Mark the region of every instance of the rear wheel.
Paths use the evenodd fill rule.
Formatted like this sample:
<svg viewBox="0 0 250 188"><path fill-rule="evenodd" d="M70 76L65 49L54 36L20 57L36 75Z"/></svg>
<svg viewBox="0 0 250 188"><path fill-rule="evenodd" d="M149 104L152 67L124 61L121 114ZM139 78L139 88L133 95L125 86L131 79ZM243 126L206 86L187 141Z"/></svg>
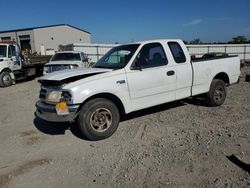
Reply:
<svg viewBox="0 0 250 188"><path fill-rule="evenodd" d="M85 104L83 106L79 113L78 122L79 127L81 131L88 139L93 140L99 140L104 139L109 137L115 132L118 127L119 122L120 118L119 111L116 105L111 101L107 99L101 98L97 98L89 101Z"/></svg>
<svg viewBox="0 0 250 188"><path fill-rule="evenodd" d="M214 79L211 84L209 92L208 91L207 96L209 104L209 105L214 106L219 106L223 104L226 98L227 92L227 90L226 85L224 81L219 79Z"/></svg>
<svg viewBox="0 0 250 188"><path fill-rule="evenodd" d="M12 85L12 80L11 76L9 72L2 72L0 75L0 86L3 87L7 87L11 85Z"/></svg>

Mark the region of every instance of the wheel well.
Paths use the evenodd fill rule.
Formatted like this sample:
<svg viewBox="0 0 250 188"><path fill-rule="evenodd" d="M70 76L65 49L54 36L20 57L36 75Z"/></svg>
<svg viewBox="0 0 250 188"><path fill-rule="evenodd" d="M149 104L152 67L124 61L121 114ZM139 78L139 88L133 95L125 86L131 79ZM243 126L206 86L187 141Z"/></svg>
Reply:
<svg viewBox="0 0 250 188"><path fill-rule="evenodd" d="M95 98L104 98L109 100L113 102L117 107L121 116L125 114L125 110L124 106L122 102L116 95L108 93L99 93L101 94L97 94L90 97L81 104L77 111L78 112L79 112L84 104L85 104L89 101Z"/></svg>
<svg viewBox="0 0 250 188"><path fill-rule="evenodd" d="M214 78L214 79L218 79L222 80L227 84L225 85L229 85L230 84L228 75L225 73L224 72L217 74Z"/></svg>
<svg viewBox="0 0 250 188"><path fill-rule="evenodd" d="M8 73L13 72L8 68L4 68L1 72L1 73L4 72L10 72Z"/></svg>

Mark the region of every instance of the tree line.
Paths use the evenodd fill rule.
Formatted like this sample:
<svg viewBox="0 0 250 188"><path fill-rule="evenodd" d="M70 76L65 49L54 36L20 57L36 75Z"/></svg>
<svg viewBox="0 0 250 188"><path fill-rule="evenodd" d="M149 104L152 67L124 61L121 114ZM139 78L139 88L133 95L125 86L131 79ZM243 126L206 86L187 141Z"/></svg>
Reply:
<svg viewBox="0 0 250 188"><path fill-rule="evenodd" d="M220 42L204 43L200 40L202 39L197 38L193 39L194 40L188 41L184 40L184 43L187 44L250 44L250 40L249 40L244 36L235 36L237 37L233 37L232 40L231 40L227 42Z"/></svg>

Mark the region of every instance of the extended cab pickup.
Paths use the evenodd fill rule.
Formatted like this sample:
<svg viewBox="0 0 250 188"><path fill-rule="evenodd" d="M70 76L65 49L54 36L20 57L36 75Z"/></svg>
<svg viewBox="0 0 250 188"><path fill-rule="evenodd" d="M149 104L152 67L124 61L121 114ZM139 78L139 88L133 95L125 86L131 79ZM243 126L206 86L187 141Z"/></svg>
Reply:
<svg viewBox="0 0 250 188"><path fill-rule="evenodd" d="M240 62L239 57L235 56L196 59L192 61L187 49L181 40L155 40L153 41L146 41L114 47L97 62L92 68L80 70L71 70L58 73L53 73L40 78L39 82L41 83L40 99L36 104L37 109L36 115L44 120L57 122L72 121L76 120L82 133L91 140L97 140L106 138L112 135L117 129L121 115L142 109L196 95L205 94L211 106L217 106L222 105L226 97L227 91L226 87L237 82L240 74Z"/></svg>

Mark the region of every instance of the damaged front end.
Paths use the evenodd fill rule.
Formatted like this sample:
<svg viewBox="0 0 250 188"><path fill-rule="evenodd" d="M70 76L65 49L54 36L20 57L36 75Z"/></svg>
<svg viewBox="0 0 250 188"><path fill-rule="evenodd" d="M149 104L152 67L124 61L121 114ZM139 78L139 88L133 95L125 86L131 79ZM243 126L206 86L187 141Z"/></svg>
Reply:
<svg viewBox="0 0 250 188"><path fill-rule="evenodd" d="M39 79L38 82L41 83L41 88L39 96L39 101L37 101L36 106L37 110L36 111L36 115L40 118L47 121L56 122L71 122L75 120L77 116L78 109L81 104L73 104L73 95L71 89L64 89L64 86L69 83L84 79L98 74L104 73L104 71L96 71L91 73L80 74L61 76L61 79L59 79L59 75L47 75Z"/></svg>
<svg viewBox="0 0 250 188"><path fill-rule="evenodd" d="M65 90L60 87L57 86L59 85L53 86L46 86L42 85L41 88L39 96L39 101L37 101L36 106L37 110L36 111L36 115L40 118L47 121L56 122L73 122L77 115L77 110L80 106L78 105L73 104L72 94L70 90Z"/></svg>

